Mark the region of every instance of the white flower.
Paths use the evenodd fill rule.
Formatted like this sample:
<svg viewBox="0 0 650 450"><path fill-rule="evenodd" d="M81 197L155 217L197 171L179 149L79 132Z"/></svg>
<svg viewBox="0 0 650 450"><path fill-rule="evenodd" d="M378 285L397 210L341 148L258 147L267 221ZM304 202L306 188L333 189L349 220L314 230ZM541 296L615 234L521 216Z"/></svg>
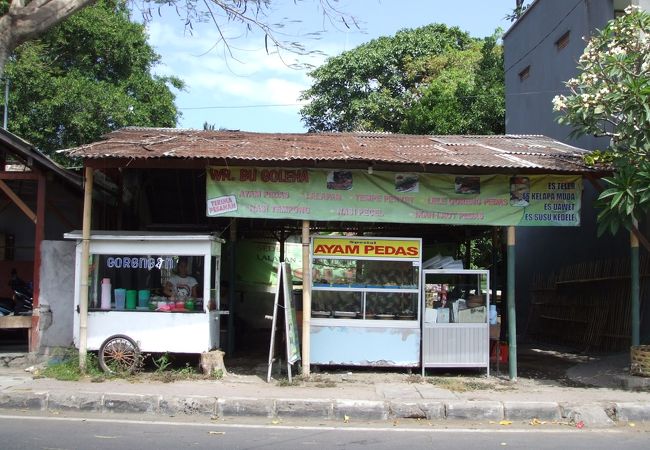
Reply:
<svg viewBox="0 0 650 450"><path fill-rule="evenodd" d="M626 54L626 50L618 46L613 48L608 52L608 53L613 56L620 55L624 55Z"/></svg>
<svg viewBox="0 0 650 450"><path fill-rule="evenodd" d="M627 7L626 7L624 11L627 15L631 14L637 11L640 11L640 7L636 5L631 5Z"/></svg>
<svg viewBox="0 0 650 450"><path fill-rule="evenodd" d="M553 105L553 110L556 111L560 111L566 108L566 97L562 95L556 95L553 99L552 101Z"/></svg>

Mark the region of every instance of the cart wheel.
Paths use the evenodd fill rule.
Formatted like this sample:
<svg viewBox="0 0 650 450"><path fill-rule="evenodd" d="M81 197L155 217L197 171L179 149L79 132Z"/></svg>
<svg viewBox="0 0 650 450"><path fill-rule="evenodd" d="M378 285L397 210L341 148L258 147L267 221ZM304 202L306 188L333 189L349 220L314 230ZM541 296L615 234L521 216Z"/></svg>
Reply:
<svg viewBox="0 0 650 450"><path fill-rule="evenodd" d="M99 362L100 366L106 373L115 374L129 374L138 369L141 361L141 356L139 348L133 339L125 335L113 335L105 340L102 344L99 350Z"/></svg>

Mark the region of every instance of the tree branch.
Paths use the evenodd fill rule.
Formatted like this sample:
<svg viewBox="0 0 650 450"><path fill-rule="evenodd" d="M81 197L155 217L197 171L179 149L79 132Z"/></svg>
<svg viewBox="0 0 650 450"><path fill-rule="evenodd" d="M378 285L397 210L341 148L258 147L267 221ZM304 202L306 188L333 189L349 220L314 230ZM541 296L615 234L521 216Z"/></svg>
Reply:
<svg viewBox="0 0 650 450"><path fill-rule="evenodd" d="M12 50L22 43L38 36L76 12L81 9L94 3L97 0L35 0L22 7L17 2L12 3L7 14L10 20L9 30L2 30L1 32L7 32L11 34L11 40Z"/></svg>

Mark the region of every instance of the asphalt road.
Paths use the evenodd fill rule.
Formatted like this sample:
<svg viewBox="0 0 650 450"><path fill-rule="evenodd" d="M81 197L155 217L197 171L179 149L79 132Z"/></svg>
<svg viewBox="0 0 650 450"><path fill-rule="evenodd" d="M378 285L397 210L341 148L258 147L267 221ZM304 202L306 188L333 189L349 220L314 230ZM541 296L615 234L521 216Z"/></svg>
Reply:
<svg viewBox="0 0 650 450"><path fill-rule="evenodd" d="M32 449L62 450L66 449L204 449L349 449L370 448L379 450L440 448L445 450L474 448L489 449L588 449L592 450L622 448L628 450L648 448L650 426L591 430L555 426L546 428L498 428L498 424L469 428L459 424L456 428L430 423L370 423L348 424L280 422L266 419L220 422L207 419L171 418L165 421L124 416L88 415L84 417L66 417L59 415L3 411L0 415L0 446L3 450Z"/></svg>

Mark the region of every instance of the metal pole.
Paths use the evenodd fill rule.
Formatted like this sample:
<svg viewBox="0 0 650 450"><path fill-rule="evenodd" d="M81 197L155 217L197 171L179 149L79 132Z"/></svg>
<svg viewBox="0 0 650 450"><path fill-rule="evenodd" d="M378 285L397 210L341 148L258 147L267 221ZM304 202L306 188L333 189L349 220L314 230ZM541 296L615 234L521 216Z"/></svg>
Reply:
<svg viewBox="0 0 650 450"><path fill-rule="evenodd" d="M636 346L640 345L640 293L639 270L639 240L631 231L630 236L631 258L630 270L631 268L631 311L632 333L631 340L632 346ZM637 226L636 221L633 226Z"/></svg>
<svg viewBox="0 0 650 450"><path fill-rule="evenodd" d="M4 111L3 129L7 130L8 122L8 112L9 90L9 86L10 82L8 78L6 78L5 81L5 94Z"/></svg>
<svg viewBox="0 0 650 450"><path fill-rule="evenodd" d="M508 320L509 359L509 376L511 381L516 381L517 377L517 355L516 332L515 290L515 227L509 226L507 232L507 298Z"/></svg>
<svg viewBox="0 0 650 450"><path fill-rule="evenodd" d="M310 222L305 220L302 225L302 270L303 274L302 289L303 294L302 337L302 375L306 376L310 376L310 328L311 306L311 285L310 258Z"/></svg>
<svg viewBox="0 0 650 450"><path fill-rule="evenodd" d="M93 169L86 166L85 171L84 200L82 230L82 245L81 264L79 312L80 316L79 325L79 367L82 372L86 372L87 338L88 295L89 287L88 281L89 271L89 254L91 227L92 199L93 181Z"/></svg>

